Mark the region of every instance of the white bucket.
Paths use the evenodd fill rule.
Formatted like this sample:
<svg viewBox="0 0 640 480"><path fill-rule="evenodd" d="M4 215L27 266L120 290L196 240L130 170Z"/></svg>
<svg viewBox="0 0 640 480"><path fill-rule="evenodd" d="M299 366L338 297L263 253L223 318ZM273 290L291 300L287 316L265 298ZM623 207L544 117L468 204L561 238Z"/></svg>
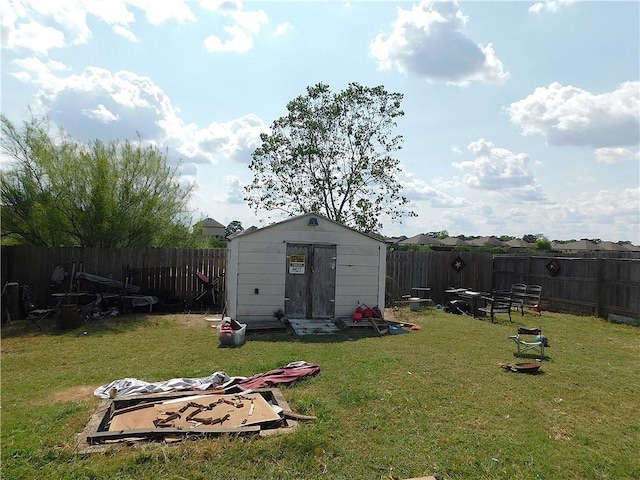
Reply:
<svg viewBox="0 0 640 480"><path fill-rule="evenodd" d="M412 297L409 299L410 309L410 310L416 312L420 310L420 304L421 299L418 297Z"/></svg>

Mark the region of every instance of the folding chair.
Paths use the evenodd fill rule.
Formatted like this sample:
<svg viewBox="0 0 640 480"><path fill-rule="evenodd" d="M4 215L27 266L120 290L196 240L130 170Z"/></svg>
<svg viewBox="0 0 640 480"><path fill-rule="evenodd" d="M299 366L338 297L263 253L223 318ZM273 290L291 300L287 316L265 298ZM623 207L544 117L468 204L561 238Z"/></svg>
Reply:
<svg viewBox="0 0 640 480"><path fill-rule="evenodd" d="M221 279L221 276L216 277L210 281L209 277L200 272L196 272L195 274L200 284L204 285L205 290L196 296L194 303L202 308L210 307L214 308L218 306L218 293L217 286Z"/></svg>
<svg viewBox="0 0 640 480"><path fill-rule="evenodd" d="M507 336L508 339L512 340L516 344L517 350L514 354L517 357L522 356L524 352L531 351L538 354L542 358L546 357L544 352L545 348L550 346L547 337L544 336L540 327L536 328L518 327L517 334Z"/></svg>
<svg viewBox="0 0 640 480"><path fill-rule="evenodd" d="M57 312L57 308L38 309L35 305L34 296L30 289L29 285L23 284L21 286L23 290L22 297L23 306L26 318L28 320L35 324L41 331L43 330L40 323Z"/></svg>
<svg viewBox="0 0 640 480"><path fill-rule="evenodd" d="M503 292L495 291L491 297L485 296L482 297L485 303L484 307L478 309L478 310L489 314L492 322L494 322L496 313L508 313L510 323L512 320L511 315L512 301L513 303L511 292Z"/></svg>
<svg viewBox="0 0 640 480"><path fill-rule="evenodd" d="M512 308L519 310L524 314L524 304L526 296L526 291L527 287L525 284L517 283L512 285L511 289L512 303Z"/></svg>
<svg viewBox="0 0 640 480"><path fill-rule="evenodd" d="M524 315L524 308L532 308L539 315L541 315L540 301L541 297L542 287L539 285L527 285L525 294L522 305L521 310L522 315Z"/></svg>

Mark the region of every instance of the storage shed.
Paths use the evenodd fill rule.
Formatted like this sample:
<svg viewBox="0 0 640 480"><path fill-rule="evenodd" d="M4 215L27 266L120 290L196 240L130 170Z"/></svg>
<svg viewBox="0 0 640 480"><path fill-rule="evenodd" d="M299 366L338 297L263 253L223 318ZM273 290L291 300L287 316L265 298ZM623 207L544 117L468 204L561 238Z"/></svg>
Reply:
<svg viewBox="0 0 640 480"><path fill-rule="evenodd" d="M371 307L378 306L384 308L386 268L386 247L383 241L352 229L318 214L305 214L259 229L249 229L232 236L228 239L228 258L226 275L227 289L227 314L242 323L250 323L274 319L280 309L288 319L333 319L351 317L359 301Z"/></svg>

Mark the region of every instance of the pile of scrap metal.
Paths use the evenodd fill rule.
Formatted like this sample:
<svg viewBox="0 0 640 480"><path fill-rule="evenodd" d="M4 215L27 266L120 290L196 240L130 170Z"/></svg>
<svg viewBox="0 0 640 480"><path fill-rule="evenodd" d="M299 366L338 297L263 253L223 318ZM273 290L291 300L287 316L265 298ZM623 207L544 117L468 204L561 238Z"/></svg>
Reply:
<svg viewBox="0 0 640 480"><path fill-rule="evenodd" d="M249 377L229 377L223 372L216 372L208 377L200 379L173 379L165 382L149 383L133 379L122 379L97 388L93 394L105 399L90 421L80 438L82 451L89 452L114 442L141 440L158 440L173 441L188 438L198 438L228 434L255 434L264 435L291 430L296 427L299 421L314 421L315 417L293 412L276 386L319 374L321 369L317 364L300 361L291 363L283 367ZM122 393L143 392L136 394L122 395Z"/></svg>
<svg viewBox="0 0 640 480"><path fill-rule="evenodd" d="M114 297L121 301L130 300L132 308L141 307L151 312L154 304L158 303L158 299L156 296L139 294L140 287L132 284L127 281L123 282L82 271L78 271L74 277L76 281L85 281L92 284L97 294L97 299L102 300L106 297Z"/></svg>

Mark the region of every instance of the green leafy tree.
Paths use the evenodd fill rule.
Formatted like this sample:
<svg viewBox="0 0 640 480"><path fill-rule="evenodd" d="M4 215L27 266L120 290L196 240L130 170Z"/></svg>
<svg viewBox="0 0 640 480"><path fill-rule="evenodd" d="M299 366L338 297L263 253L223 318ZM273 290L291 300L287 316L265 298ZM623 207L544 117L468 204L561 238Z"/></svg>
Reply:
<svg viewBox="0 0 640 480"><path fill-rule="evenodd" d="M262 144L254 151L250 168L255 176L253 182L245 188L245 199L255 211L280 212L293 215L311 212L319 213L346 225L371 233L381 229L380 215L385 213L393 219L415 214L406 210L407 200L402 194L397 176L400 172L399 160L393 158L391 154L401 148L402 136L393 134L397 118L404 114L400 107L402 94L388 92L382 87L365 87L353 82L343 91L332 94L328 85L320 83L312 87L307 87L307 94L296 98L287 104L288 113L273 122L270 134L261 134Z"/></svg>
<svg viewBox="0 0 640 480"><path fill-rule="evenodd" d="M236 220L230 222L225 229L225 236L226 238L235 233L244 231L244 229L241 222Z"/></svg>
<svg viewBox="0 0 640 480"><path fill-rule="evenodd" d="M98 140L88 145L76 141L61 130L53 135L48 119L32 117L18 128L5 116L0 116L2 135L0 142L2 155L10 161L0 180L0 192L3 240L9 238L15 243L48 246L126 247L135 246L190 246L197 240L190 227L191 219L188 203L192 188L181 183L176 167L168 167L166 154L151 146L146 147L126 141L104 143Z"/></svg>
<svg viewBox="0 0 640 480"><path fill-rule="evenodd" d="M522 240L528 243L534 244L539 240L543 239L544 235L540 233L538 234L525 234L522 238Z"/></svg>
<svg viewBox="0 0 640 480"><path fill-rule="evenodd" d="M535 248L539 250L549 251L552 249L552 245L550 241L545 237L542 237L535 242Z"/></svg>

